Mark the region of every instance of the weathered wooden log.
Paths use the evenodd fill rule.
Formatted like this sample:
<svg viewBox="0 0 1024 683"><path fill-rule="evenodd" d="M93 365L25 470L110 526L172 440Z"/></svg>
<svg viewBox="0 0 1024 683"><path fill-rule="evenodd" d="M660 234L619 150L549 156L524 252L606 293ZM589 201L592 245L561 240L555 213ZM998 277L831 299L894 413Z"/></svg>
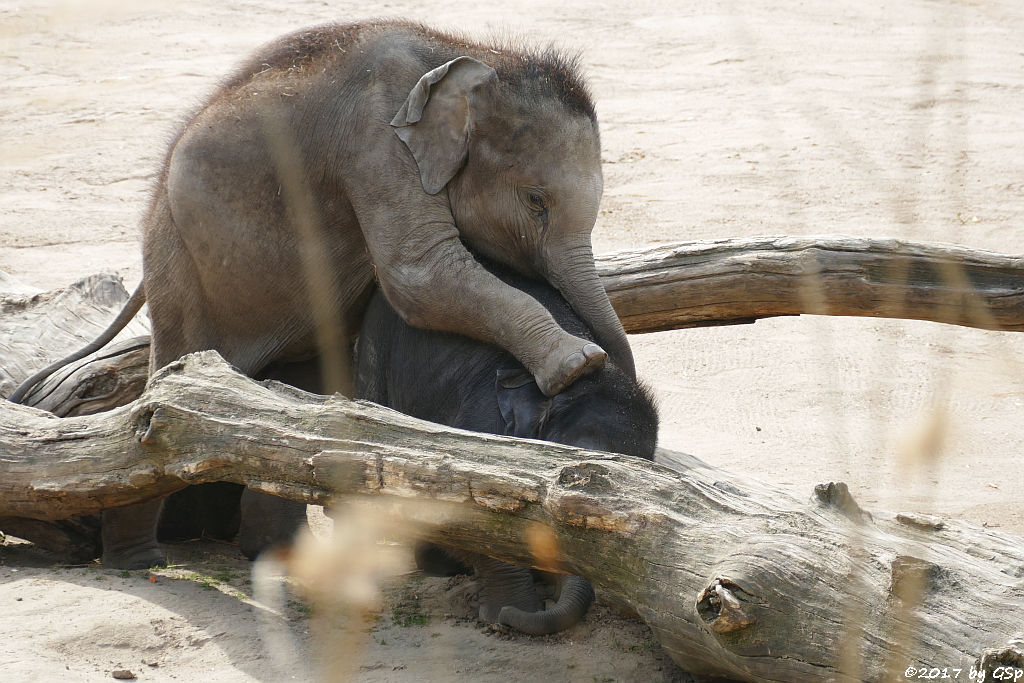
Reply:
<svg viewBox="0 0 1024 683"><path fill-rule="evenodd" d="M1024 257L1002 255L950 245L917 243L907 241L826 236L728 239L667 245L598 256L599 271L613 305L628 333L642 333L689 327L752 322L763 317L806 314L908 318L999 330L1024 330Z"/></svg>
<svg viewBox="0 0 1024 683"><path fill-rule="evenodd" d="M835 237L795 238L783 237L734 239L684 243L598 256L599 271L614 307L628 332L641 333L700 326L749 323L765 317L811 314L906 318L1009 331L1024 331L1024 257L1002 255L954 246L874 239ZM65 291L39 294L0 279L0 290L11 290L0 302L0 396L7 396L29 373L94 339L129 298L120 281L109 275L95 275L77 282ZM134 399L146 367L141 337L147 332L145 317L139 317L120 337L127 344L79 362L30 393L25 404L60 409L56 395L43 405L43 397L54 392L76 392L77 415L105 408L102 400L66 380L70 372L92 373L95 382L124 382L123 394L107 393L106 407Z"/></svg>
<svg viewBox="0 0 1024 683"><path fill-rule="evenodd" d="M42 293L0 273L0 394L5 397L27 376L85 345L102 332L128 300L129 295L119 277L108 273L85 277L64 290ZM38 385L25 399L26 404L48 411L60 417L92 414L127 404L141 394L148 375L149 340L147 320L141 315L109 346L89 357L68 365ZM73 562L87 562L98 556L101 550L98 516L76 516L66 519L50 521L12 517L0 518L0 531L28 540ZM124 339L133 333L140 336Z"/></svg>
<svg viewBox="0 0 1024 683"><path fill-rule="evenodd" d="M48 292L40 292L17 282L8 276L0 274L0 396L6 397L25 379L38 370L78 349L98 336L116 316L130 297L119 277L107 272L83 278L65 289ZM148 319L141 315L136 317L114 341L119 342L136 339L112 354L113 345L95 356L110 359L115 364L124 363L126 376L124 382L141 390L135 379L140 358L145 375L145 355L139 347L137 338L148 336ZM27 403L32 406L63 383L59 380L87 364L79 362L53 377L46 390L39 387ZM64 382L65 387L81 392L76 386L81 376L74 382ZM122 361L113 360L122 351L128 352L130 357ZM51 399L47 409L57 409L57 396ZM103 388L97 385L94 389L102 394Z"/></svg>
<svg viewBox="0 0 1024 683"><path fill-rule="evenodd" d="M1024 331L1024 257L1002 255L950 245L845 237L767 237L691 242L620 252L597 257L599 270L614 307L628 332L640 333L700 326L747 323L766 317L811 314L907 318L1002 330ZM0 317L3 321L0 335L0 395L5 396L33 370L76 348L82 339L93 340L129 298L121 283L107 274L88 277L64 291L39 294L0 277ZM120 338L144 335L148 331L141 315Z"/></svg>
<svg viewBox="0 0 1024 683"><path fill-rule="evenodd" d="M98 415L63 418L12 403L0 406L0 515L55 520L162 496L192 483L225 480L317 504L343 494L368 494L380 501L410 499L432 501L428 509L382 505L381 513L401 508L435 540L517 563L576 573L637 610L676 662L694 673L754 681L899 680L909 666L970 667L983 658L991 673L998 665L1024 666L1024 540L966 523L919 516L867 515L855 505L842 485L823 485L810 500L798 500L778 489L688 459L679 461L679 471L636 459L535 442L464 432L426 423L365 402L308 394L275 382L256 382L235 372L212 351L190 355L158 372L138 401ZM541 529L557 542L558 557L532 555L530 541Z"/></svg>

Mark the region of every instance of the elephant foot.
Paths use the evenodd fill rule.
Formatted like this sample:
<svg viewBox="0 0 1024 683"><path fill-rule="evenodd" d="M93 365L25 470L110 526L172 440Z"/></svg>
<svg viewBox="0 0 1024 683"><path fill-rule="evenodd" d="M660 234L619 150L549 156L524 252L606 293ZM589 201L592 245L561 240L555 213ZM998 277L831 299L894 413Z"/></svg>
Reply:
<svg viewBox="0 0 1024 683"><path fill-rule="evenodd" d="M604 366L607 359L607 354L599 345L572 337L569 343L562 346L559 353L554 354L554 364L548 362L535 377L538 386L546 396L553 396L561 392L581 376L599 369ZM566 346L569 350L566 355Z"/></svg>
<svg viewBox="0 0 1024 683"><path fill-rule="evenodd" d="M132 505L104 510L101 519L101 534L103 550L101 561L107 567L123 569L142 569L166 564L166 559L157 542L156 530L163 503L163 499Z"/></svg>
<svg viewBox="0 0 1024 683"><path fill-rule="evenodd" d="M154 542L153 546L118 549L104 549L101 560L104 567L129 570L134 569L146 569L156 566L162 566L167 564L166 555Z"/></svg>

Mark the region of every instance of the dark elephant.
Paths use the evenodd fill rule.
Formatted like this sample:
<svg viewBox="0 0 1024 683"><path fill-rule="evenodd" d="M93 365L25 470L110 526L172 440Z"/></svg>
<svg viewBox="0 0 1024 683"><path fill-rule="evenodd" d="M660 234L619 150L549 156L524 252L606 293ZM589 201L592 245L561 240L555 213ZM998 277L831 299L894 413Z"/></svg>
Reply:
<svg viewBox="0 0 1024 683"><path fill-rule="evenodd" d="M628 368L621 368L614 358L602 368L583 377L555 397L546 397L527 371L511 355L498 347L465 337L413 328L402 321L383 295L375 295L367 309L357 347L356 395L414 416L464 429L542 440L653 459L657 439L658 417L651 395ZM430 573L448 573L455 569L445 555L474 566L481 580L480 619L489 623L503 623L531 634L552 633L574 624L585 614L594 595L588 582L578 577L565 577L557 606L542 612L530 571L483 556L424 544L415 549L419 566ZM562 328L582 338L594 338L591 329L555 289L502 268L490 266L504 282L543 304Z"/></svg>
<svg viewBox="0 0 1024 683"><path fill-rule="evenodd" d="M346 341L354 337L374 281L404 321L421 328L459 333L500 346L521 362L547 396L555 394L611 357L629 378L635 372L628 342L595 270L590 239L603 187L598 127L594 107L573 60L551 50L531 52L507 45L486 45L398 20L315 27L285 36L259 51L222 84L172 141L143 225L143 282L110 332L148 301L152 328L151 371L196 350L214 349L243 372L255 377L271 365L321 355L327 370L327 391L346 390ZM153 535L160 502L105 513L103 563L116 567L143 567L164 561ZM467 246L482 255L554 285L595 332L589 339L562 328L533 297L500 281L473 259Z"/></svg>

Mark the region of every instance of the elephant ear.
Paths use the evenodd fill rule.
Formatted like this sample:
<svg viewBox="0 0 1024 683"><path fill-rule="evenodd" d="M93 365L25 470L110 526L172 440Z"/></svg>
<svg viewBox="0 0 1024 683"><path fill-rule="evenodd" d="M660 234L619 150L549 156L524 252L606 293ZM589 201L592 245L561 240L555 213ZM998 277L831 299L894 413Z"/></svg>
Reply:
<svg viewBox="0 0 1024 683"><path fill-rule="evenodd" d="M423 188L429 195L437 194L461 168L467 156L472 117L471 96L475 89L497 78L494 68L472 58L464 56L452 60L424 74L413 88L391 123L396 133L413 154L420 172Z"/></svg>
<svg viewBox="0 0 1024 683"><path fill-rule="evenodd" d="M540 432L547 420L552 401L542 393L531 374L521 369L497 371L496 389L497 401L505 427L504 435L525 438L540 438Z"/></svg>

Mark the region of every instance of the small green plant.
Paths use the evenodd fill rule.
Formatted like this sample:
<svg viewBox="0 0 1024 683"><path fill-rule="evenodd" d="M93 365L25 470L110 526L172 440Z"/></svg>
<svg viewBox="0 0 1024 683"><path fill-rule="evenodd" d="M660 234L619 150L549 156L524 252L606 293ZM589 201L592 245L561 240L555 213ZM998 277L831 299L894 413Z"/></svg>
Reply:
<svg viewBox="0 0 1024 683"><path fill-rule="evenodd" d="M236 579L237 577L233 571L225 568L216 573L214 576L216 579L223 583L228 583Z"/></svg>
<svg viewBox="0 0 1024 683"><path fill-rule="evenodd" d="M187 580L195 582L201 586L205 590L213 590L222 582L215 577L195 572L191 572L181 577Z"/></svg>
<svg viewBox="0 0 1024 683"><path fill-rule="evenodd" d="M121 570L118 574L119 577L125 579L130 578L131 574L129 570Z"/></svg>
<svg viewBox="0 0 1024 683"><path fill-rule="evenodd" d="M422 584L422 577L417 582L415 578L404 587L401 597L392 609L391 616L392 621L395 625L403 627L427 625L430 621L430 616L423 612L419 594L413 584Z"/></svg>
<svg viewBox="0 0 1024 683"><path fill-rule="evenodd" d="M302 615L307 616L311 613L312 609L311 605L298 600L293 599L288 601L288 605Z"/></svg>

